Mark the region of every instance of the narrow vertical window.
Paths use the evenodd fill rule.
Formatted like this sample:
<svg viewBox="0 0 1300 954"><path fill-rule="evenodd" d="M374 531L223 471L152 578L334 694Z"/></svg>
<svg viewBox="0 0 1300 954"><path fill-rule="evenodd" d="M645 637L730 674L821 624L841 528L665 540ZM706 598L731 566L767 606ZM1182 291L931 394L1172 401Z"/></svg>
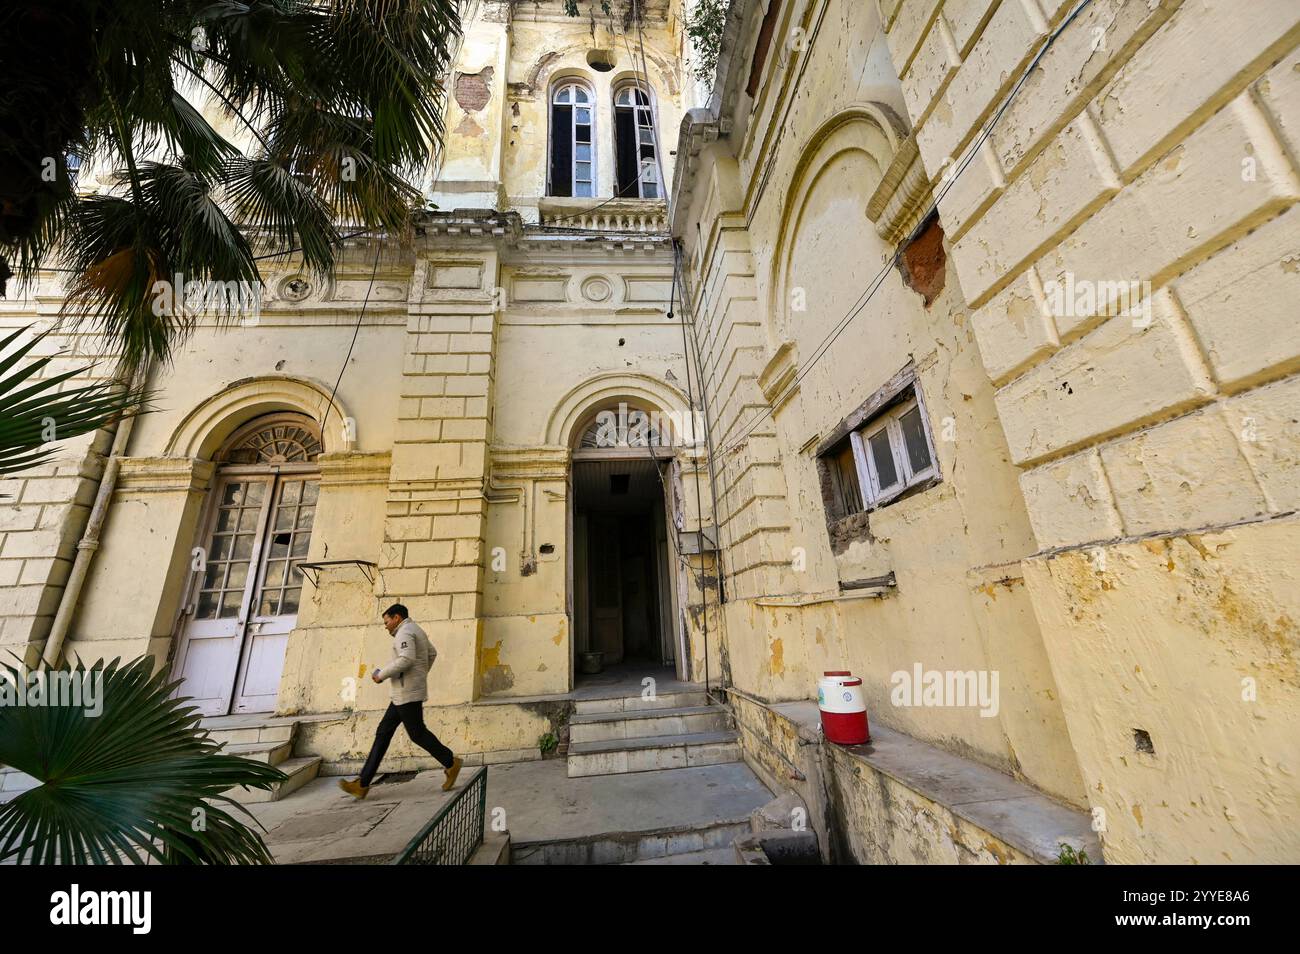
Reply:
<svg viewBox="0 0 1300 954"><path fill-rule="evenodd" d="M556 87L552 98L551 115L551 139L550 194L555 196L593 197L595 193L595 173L592 96L586 88L578 84L571 83Z"/></svg>
<svg viewBox="0 0 1300 954"><path fill-rule="evenodd" d="M653 111L648 93L637 86L624 86L615 95L615 140L617 183L617 194L621 197L654 199L661 197L662 191L658 169Z"/></svg>

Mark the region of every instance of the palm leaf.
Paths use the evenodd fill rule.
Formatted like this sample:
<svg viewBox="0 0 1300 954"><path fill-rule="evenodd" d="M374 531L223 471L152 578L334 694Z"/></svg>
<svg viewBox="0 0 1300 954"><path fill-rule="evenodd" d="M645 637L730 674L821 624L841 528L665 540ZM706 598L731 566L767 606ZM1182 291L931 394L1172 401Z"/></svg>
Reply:
<svg viewBox="0 0 1300 954"><path fill-rule="evenodd" d="M122 417L142 412L148 396L140 389L125 389L110 381L92 383L60 390L64 383L87 374L90 368L73 369L47 378L39 376L52 359L49 355L20 364L45 335L33 335L6 354L6 350L21 336L28 334L28 329L18 329L0 341L0 477L35 466L51 458L58 449L49 445L54 440L65 440L99 429Z"/></svg>
<svg viewBox="0 0 1300 954"><path fill-rule="evenodd" d="M138 863L268 864L272 859L260 835L225 809L248 813L225 793L237 786L266 790L286 776L279 770L263 763L224 754L200 727L198 710L171 696L180 682L168 682L164 672L153 674L153 658L144 657L122 665L118 659L86 669L82 664L43 671L46 679L80 680L86 696L98 691L100 713L66 698L35 705L0 705L0 762L32 776L42 783L0 807L0 863L12 859L39 864ZM0 678L25 685L26 671L0 663Z"/></svg>
<svg viewBox="0 0 1300 954"><path fill-rule="evenodd" d="M54 256L72 275L60 316L71 324L90 322L129 372L152 358L164 362L195 326L193 316L157 315L151 307L154 284L181 270L189 280L227 283L256 280L258 258L300 252L307 267L320 275L332 270L345 233L340 225L405 234L420 197L415 185L443 134L441 85L460 26L457 0L160 0L147 4L102 0L69 0L65 13L48 13L28 0L18 0L28 48L0 30L0 86L7 109L31 119L10 146L0 137L0 292L8 270L29 286ZM106 195L73 196L64 157L71 150L93 166L120 170L118 185ZM231 116L254 147L242 154L211 125L191 97L197 92ZM55 180L45 181L32 155L56 159ZM59 49L44 49L38 39L48 33Z"/></svg>

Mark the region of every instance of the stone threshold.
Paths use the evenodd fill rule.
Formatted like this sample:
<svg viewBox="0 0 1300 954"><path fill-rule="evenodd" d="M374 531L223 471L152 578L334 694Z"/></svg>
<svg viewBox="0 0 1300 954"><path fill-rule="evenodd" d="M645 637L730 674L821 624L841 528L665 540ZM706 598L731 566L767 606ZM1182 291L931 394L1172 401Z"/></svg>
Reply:
<svg viewBox="0 0 1300 954"><path fill-rule="evenodd" d="M1060 803L1026 784L996 770L928 744L896 730L877 724L870 725L871 741L861 746L843 746L826 742L821 732L820 715L815 701L766 704L772 712L792 723L803 741L826 746L830 758L846 758L853 766L882 775L942 806L955 815L1042 864L1058 864L1061 843L1086 851L1092 864L1104 864L1101 842L1086 812Z"/></svg>

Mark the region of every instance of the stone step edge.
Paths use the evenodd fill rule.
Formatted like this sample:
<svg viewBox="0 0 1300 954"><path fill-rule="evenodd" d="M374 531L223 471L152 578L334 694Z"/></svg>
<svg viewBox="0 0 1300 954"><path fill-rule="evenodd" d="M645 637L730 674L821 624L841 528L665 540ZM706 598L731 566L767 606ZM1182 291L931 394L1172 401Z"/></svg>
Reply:
<svg viewBox="0 0 1300 954"><path fill-rule="evenodd" d="M603 754L614 752L660 748L666 748L734 742L739 741L739 733L734 730L726 730L713 732L605 740L587 742L569 743L568 756Z"/></svg>
<svg viewBox="0 0 1300 954"><path fill-rule="evenodd" d="M686 835L742 826L747 833L750 825L749 814L740 817L716 819L685 825L671 825L645 829L625 829L564 837L521 840L511 839L512 849L523 850L556 845L581 844L592 844L608 840L638 840L646 838Z"/></svg>
<svg viewBox="0 0 1300 954"><path fill-rule="evenodd" d="M574 715L569 720L570 725L583 725L607 723L628 720L637 720L683 716L705 715L713 713L730 714L720 706L699 705L670 708L602 711Z"/></svg>

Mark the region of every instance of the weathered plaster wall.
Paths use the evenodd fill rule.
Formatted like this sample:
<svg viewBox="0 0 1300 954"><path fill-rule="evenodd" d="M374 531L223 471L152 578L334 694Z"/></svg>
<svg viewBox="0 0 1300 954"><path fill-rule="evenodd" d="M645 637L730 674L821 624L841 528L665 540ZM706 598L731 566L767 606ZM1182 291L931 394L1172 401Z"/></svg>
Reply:
<svg viewBox="0 0 1300 954"><path fill-rule="evenodd" d="M44 464L0 480L0 652L13 653L33 663L51 626L94 496L94 488L103 467L102 457L112 443L109 434L99 432L59 443L52 458ZM40 376L50 378L74 369L87 369L87 373L69 380L65 388L103 380L110 370L102 364L93 368L101 350L88 335L45 336L29 353L29 359L50 357ZM6 336L24 327L37 334L51 330L60 301L60 286L53 276L47 276L24 297L12 293L0 302L0 335Z"/></svg>
<svg viewBox="0 0 1300 954"><path fill-rule="evenodd" d="M911 741L908 756L917 760L916 777L884 770L859 752L824 742L816 732L814 707L809 703L769 707L735 692L729 696L748 762L773 791L794 791L807 807L807 818L790 820L816 831L825 862L843 864L1054 864L1061 842L1089 851L1091 858L1098 853L1096 839L1088 831L1086 816L1054 804L1021 785L1018 790L996 773L970 765L965 773L945 777L944 756ZM1007 798L1034 805L1019 818L978 807ZM901 737L894 744L909 745Z"/></svg>
<svg viewBox="0 0 1300 954"><path fill-rule="evenodd" d="M1084 793L1038 624L1030 611L1017 560L1033 552L1035 542L956 274L933 241L928 264L916 258L908 280L891 268L869 302L823 354L820 346L858 302L895 250L869 200L896 163L907 131L898 113L902 100L877 14L870 4L813 2L782 5L771 49L754 99L741 92L724 115L731 137L700 151L676 225L685 245L715 427L728 589L725 656L736 687L770 701L813 698L821 671L848 668L862 677L871 718L1014 774L1067 801L1083 804ZM935 440L942 482L866 516L844 547L832 548L815 451L843 420L908 365L914 366ZM919 664L926 670L999 671L1000 705L991 718L972 707L897 706L891 696L891 676ZM891 574L898 584L884 593L846 589L841 585ZM748 71L750 45L737 49Z"/></svg>
<svg viewBox="0 0 1300 954"><path fill-rule="evenodd" d="M499 701L570 689L572 640L567 595L568 450L581 417L613 400L679 413L687 410L680 325L668 318L674 257L662 235L663 201L621 201L619 241L603 240L590 221L524 235L519 217L536 224L545 189L547 96L555 69L581 71L598 91L599 194L586 205L597 205L613 190L612 89L636 71L620 35L615 70L601 74L587 66L587 50L616 44L607 28L564 16L558 0L541 4L479 3L467 27L450 80L446 138L432 195L440 210L412 246L387 245L377 264L373 242L350 246L331 280L301 284L293 262L267 273L260 315L228 328L205 323L154 376L155 409L137 421L103 534L65 649L80 659L153 653L160 663L174 656L194 545L216 476L213 455L233 430L262 413L292 410L321 421L340 370L344 372L324 433L320 489L309 561L355 559L377 563L373 584L356 566L323 569L317 587L308 584L286 655L277 708L283 714L351 713L351 719L303 730L302 747L342 766L359 754L389 696L368 675L391 651L377 613L395 599L407 604L440 651L431 687L430 718L460 750L527 758L554 715ZM62 445L59 463L5 484L21 497L0 523L0 613L6 618L3 645L22 646L47 631L101 464L88 439ZM643 31L659 129L674 129L682 113L679 23L663 3L650 3ZM17 325L58 310L57 287L29 302L3 303L5 323ZM697 632L704 596L681 570L682 627ZM691 531L701 522L695 503L682 496L682 526ZM510 131L509 103L535 125ZM367 303L355 347L343 368L363 299ZM693 672L703 669L703 647L690 644ZM51 374L70 366L71 355L55 360Z"/></svg>
<svg viewBox="0 0 1300 954"><path fill-rule="evenodd" d="M682 39L678 17L665 15L670 4L647 4L646 21L640 32L625 35L621 21L601 14L571 18L563 13L561 3L551 1L518 5L511 23L511 46L505 114L504 185L512 206L526 213L546 194L549 136L549 94L563 80L579 80L592 90L595 110L596 196L609 197L615 193L614 95L619 86L635 78L648 83L652 94L666 180L671 189L675 132L683 114L684 70L680 57ZM613 67L606 71L591 68L587 56L594 51L601 51Z"/></svg>
<svg viewBox="0 0 1300 954"><path fill-rule="evenodd" d="M1285 0L1241 4L1219 0L1097 0L1063 31L940 208L966 301L1041 554L1023 563L1027 590L1042 631L1091 805L1100 811L1107 857L1124 862L1294 861L1300 854L1294 823L1300 719L1296 661L1297 429L1297 198L1300 8ZM882 0L880 7L925 169L933 179L959 158L1052 31L1076 5L1060 0ZM1138 302L1135 315L1106 305L1129 286ZM1058 295L1068 286L1095 294Z"/></svg>

